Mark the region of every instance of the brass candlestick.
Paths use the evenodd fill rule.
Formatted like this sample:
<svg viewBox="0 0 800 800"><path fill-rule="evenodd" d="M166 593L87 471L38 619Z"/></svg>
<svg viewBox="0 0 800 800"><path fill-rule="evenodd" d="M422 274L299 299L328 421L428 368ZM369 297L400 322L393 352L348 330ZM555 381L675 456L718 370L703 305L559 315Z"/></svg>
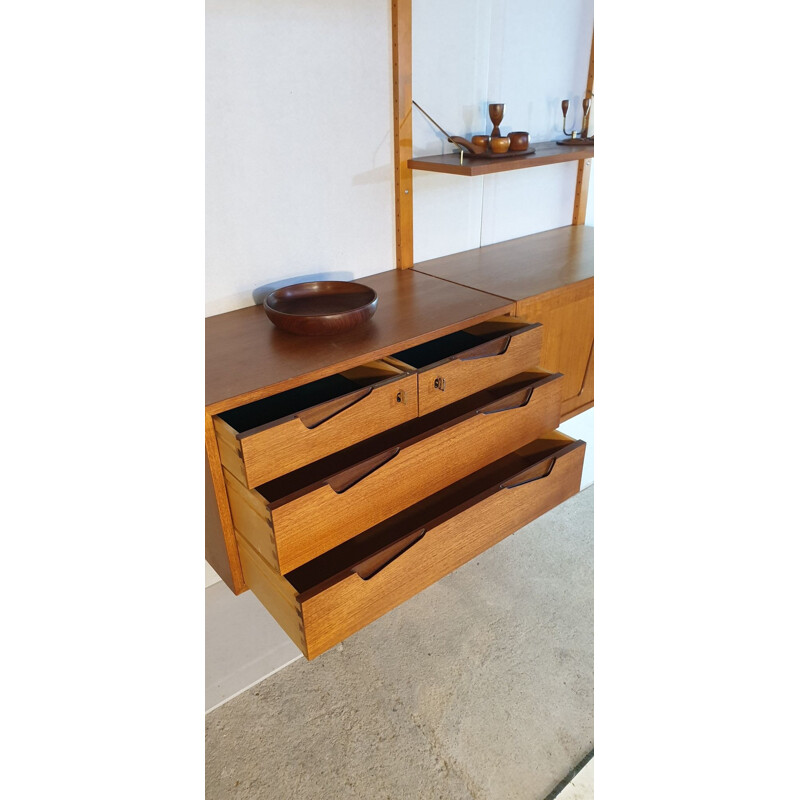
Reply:
<svg viewBox="0 0 800 800"><path fill-rule="evenodd" d="M592 102L591 97L584 99L582 104L584 112L582 126L580 131L576 131L566 132L566 120L569 107L569 99L562 100L563 125L562 129L567 139L557 141L557 144L568 146L593 146L594 142L594 137L588 137L588 120Z"/></svg>

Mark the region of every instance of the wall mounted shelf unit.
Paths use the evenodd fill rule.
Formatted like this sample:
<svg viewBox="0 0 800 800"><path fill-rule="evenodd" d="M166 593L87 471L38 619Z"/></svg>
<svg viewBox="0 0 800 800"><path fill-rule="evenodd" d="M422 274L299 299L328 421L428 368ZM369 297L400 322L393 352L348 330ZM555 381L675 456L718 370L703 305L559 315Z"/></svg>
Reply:
<svg viewBox="0 0 800 800"><path fill-rule="evenodd" d="M468 176L477 176L521 169L527 169L551 164L589 159L594 157L594 146L560 146L554 141L533 143L535 154L492 159L463 158L463 164L460 152L447 154L408 159L408 167L413 170L418 170Z"/></svg>

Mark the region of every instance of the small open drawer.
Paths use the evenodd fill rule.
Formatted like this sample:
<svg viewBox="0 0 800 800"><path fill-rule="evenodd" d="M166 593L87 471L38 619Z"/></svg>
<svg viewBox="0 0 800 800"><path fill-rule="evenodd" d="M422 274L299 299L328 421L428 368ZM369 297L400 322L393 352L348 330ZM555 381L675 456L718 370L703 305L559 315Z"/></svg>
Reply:
<svg viewBox="0 0 800 800"><path fill-rule="evenodd" d="M527 371L430 414L408 422L318 462L264 484L251 492L233 478L226 479L234 527L247 538L251 545L281 574L285 574L515 449L521 441L532 439L559 425L562 375Z"/></svg>
<svg viewBox="0 0 800 800"><path fill-rule="evenodd" d="M252 488L404 422L417 416L417 378L384 361L375 361L231 410L213 418L222 464L245 485Z"/></svg>
<svg viewBox="0 0 800 800"><path fill-rule="evenodd" d="M535 369L539 362L543 330L539 323L532 324L513 317L498 317L394 354L386 360L404 369L418 372L419 414L423 415L526 370Z"/></svg>
<svg viewBox="0 0 800 800"><path fill-rule="evenodd" d="M275 573L244 537L237 531L243 570L248 585L309 658L314 658L579 491L585 444L558 433L550 433L453 484L283 577Z"/></svg>

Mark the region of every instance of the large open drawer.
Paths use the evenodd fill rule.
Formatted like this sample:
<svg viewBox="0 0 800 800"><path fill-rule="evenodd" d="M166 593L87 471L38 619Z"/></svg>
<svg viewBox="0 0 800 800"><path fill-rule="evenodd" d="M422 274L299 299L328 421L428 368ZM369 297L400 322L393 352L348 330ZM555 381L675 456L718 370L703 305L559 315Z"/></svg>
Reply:
<svg viewBox="0 0 800 800"><path fill-rule="evenodd" d="M549 433L492 463L284 576L277 574L239 531L237 535L244 574L248 585L309 659L314 658L579 491L585 444L558 433Z"/></svg>
<svg viewBox="0 0 800 800"><path fill-rule="evenodd" d="M521 441L528 441L558 426L561 376L528 371L431 414L409 422L302 469L249 491L233 476L225 475L234 525L278 573L285 574L517 448Z"/></svg>

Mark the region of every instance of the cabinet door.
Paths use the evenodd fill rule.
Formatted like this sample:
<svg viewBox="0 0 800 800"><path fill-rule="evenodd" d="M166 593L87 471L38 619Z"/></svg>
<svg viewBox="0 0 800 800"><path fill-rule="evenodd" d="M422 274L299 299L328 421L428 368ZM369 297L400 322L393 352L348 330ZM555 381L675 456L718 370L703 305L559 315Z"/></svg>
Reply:
<svg viewBox="0 0 800 800"><path fill-rule="evenodd" d="M550 372L561 372L564 376L562 395L561 416L563 420L593 405L593 302L593 278L579 283L518 302L516 315L530 322L540 322L543 326L543 339L539 367Z"/></svg>

